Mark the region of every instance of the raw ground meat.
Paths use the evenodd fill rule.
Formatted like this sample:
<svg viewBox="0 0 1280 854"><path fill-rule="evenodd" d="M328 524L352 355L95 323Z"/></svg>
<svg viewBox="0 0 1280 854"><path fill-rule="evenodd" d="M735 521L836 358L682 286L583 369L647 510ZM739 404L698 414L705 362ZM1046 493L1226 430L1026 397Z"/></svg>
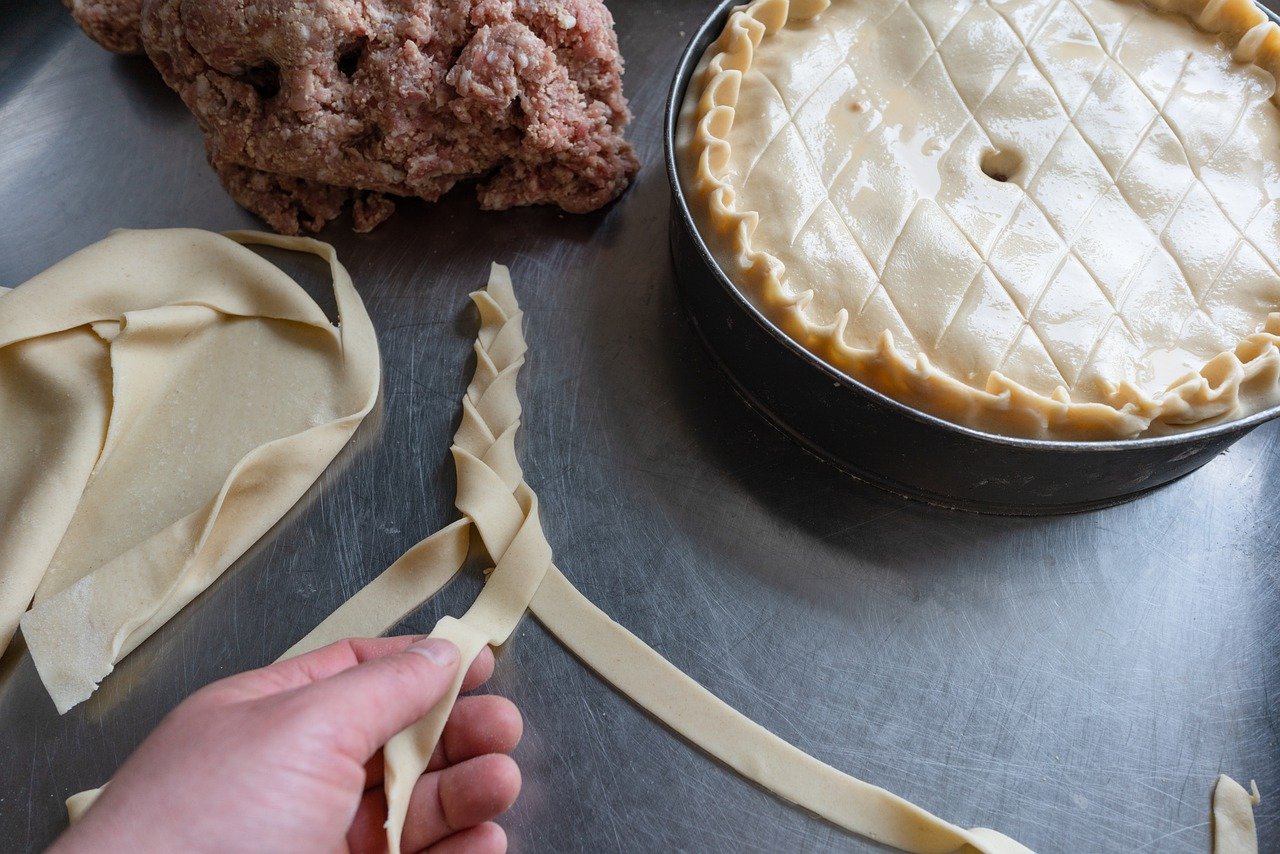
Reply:
<svg viewBox="0 0 1280 854"><path fill-rule="evenodd" d="M140 23L141 0L62 0L78 25L96 42L111 51L123 54L136 54L142 52L139 29Z"/></svg>
<svg viewBox="0 0 1280 854"><path fill-rule="evenodd" d="M140 0L140 42L169 85L179 93L205 130L208 158L234 199L284 234L317 230L351 203L356 230L369 230L391 214L395 195L435 200L461 180L478 177L480 206L491 210L549 202L575 214L597 209L622 193L639 164L620 132L631 117L621 89L622 64L609 10L598 0L294 0ZM129 0L69 1L85 31L111 49L128 48Z"/></svg>

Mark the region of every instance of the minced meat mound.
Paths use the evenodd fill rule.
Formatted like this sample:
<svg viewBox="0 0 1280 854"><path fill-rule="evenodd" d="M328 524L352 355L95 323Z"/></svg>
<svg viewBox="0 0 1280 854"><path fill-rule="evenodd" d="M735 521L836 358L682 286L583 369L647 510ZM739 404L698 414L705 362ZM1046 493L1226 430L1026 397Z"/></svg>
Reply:
<svg viewBox="0 0 1280 854"><path fill-rule="evenodd" d="M370 230L393 212L393 195L435 200L461 180L477 177L480 206L491 210L548 202L574 213L593 211L620 195L637 169L636 157L620 133L631 117L621 87L622 63L610 13L598 0L253 0L65 0L84 30L108 49L129 53L140 46L198 119L205 135L208 158L233 198L282 233L318 230L350 204L357 231Z"/></svg>

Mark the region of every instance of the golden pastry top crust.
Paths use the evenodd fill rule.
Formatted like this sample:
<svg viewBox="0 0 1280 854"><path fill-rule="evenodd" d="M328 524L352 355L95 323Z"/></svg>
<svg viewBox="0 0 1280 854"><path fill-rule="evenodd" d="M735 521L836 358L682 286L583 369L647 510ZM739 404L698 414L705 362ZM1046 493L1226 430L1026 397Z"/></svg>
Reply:
<svg viewBox="0 0 1280 854"><path fill-rule="evenodd" d="M837 257L825 268L822 253L829 246L816 237L806 245L801 233L820 217L816 210L799 210L791 224L774 203L801 181L791 176L789 185L780 179L764 190L742 178L753 174L734 162L735 123L749 128L769 122L772 96L788 110L792 109L778 85L753 66L772 62L763 43L785 30L784 38L810 38L806 33L830 33L847 6L832 8L829 0L757 0L735 10L718 40L708 49L689 87L681 130L685 159L684 182L707 237L729 273L762 310L804 346L838 368L901 401L965 425L1003 434L1058 439L1111 439L1172 432L1199 425L1242 417L1280 402L1280 276L1275 263L1280 254L1269 251L1280 244L1280 229L1272 228L1261 243L1246 235L1247 224L1230 235L1237 243L1216 274L1205 273L1201 279L1216 291L1224 270L1243 249L1263 273L1257 274L1241 289L1240 305L1201 308L1194 270L1185 270L1190 297L1180 297L1197 315L1179 323L1192 344L1183 347L1173 340L1167 354L1157 346L1168 329L1143 336L1143 324L1155 303L1136 302L1129 318L1121 316L1127 291L1105 280L1056 222L1048 227L1057 235L1065 265L1079 268L1084 281L1101 293L1102 311L1112 313L1104 329L1123 325L1128 346L1112 346L1105 333L1081 333L1085 345L1079 367L1064 364L1052 334L1035 327L1039 357L1030 357L1027 365L986 365L971 352L979 343L961 352L933 351L933 344L905 321L885 324L873 331L855 328L876 320L862 320L857 301L849 302L852 276L837 279L831 273L844 273ZM1180 0L1148 4L1156 9L1185 16L1228 48L1237 66L1250 63L1275 78L1280 70L1280 31L1250 0ZM1046 284L1035 302L1016 293L1017 276L1002 276L994 267L995 249L982 243L984 234L1006 234L1008 226L981 231L988 224L978 221L972 230L951 215L947 231L962 234L956 238L975 265L956 275L975 275L966 300L979 302L988 288L1002 301L1018 304L1007 312L1011 342L1005 349L1006 357L1025 336L1012 334L1018 323L1029 328L1040 319ZM861 246L847 223L860 215L871 218L876 211L861 206L846 218L839 242L848 237L866 263L865 282L887 294L882 279L903 267L923 282L934 274L930 264L945 265L949 259L943 246L935 259L920 251L886 274L886 265L921 207L928 214L940 205L916 204L906 222L885 230L894 246L873 261L874 249ZM1025 201L1017 196L1033 196L1028 207L1053 218L1034 198L1044 187L1021 191L1014 179L990 192L995 211L1012 220L1007 208ZM1123 208L1141 211L1144 200L1126 196L1117 178L1129 162L1095 170L1112 179L1111 195L1120 195ZM1214 40L1187 27L1186 64L1217 49ZM1149 100L1187 157L1185 165L1203 188L1204 180L1174 122L1165 117L1163 106ZM926 141L924 152L930 166L966 141L958 130L956 136L942 141ZM1265 80L1254 70L1250 85L1255 100L1277 104L1274 79ZM1170 240L1165 232L1152 227L1153 249L1173 262L1165 266L1183 268L1183 262L1174 251L1164 251ZM1048 8L1066 5L1084 14L1080 3L1132 7L1136 4L1114 0L1064 0ZM855 113L867 108L856 75L850 74L853 95L846 108ZM1036 7L1036 0L986 5L993 16L1011 8ZM972 120L985 134L982 147L993 158L1001 152L991 150L994 133ZM920 300L930 308L945 295L925 287ZM947 334L966 306L953 307L939 336ZM991 326L999 312L974 323L973 341L980 342L984 323ZM832 203L832 191L815 165L819 188L827 193L820 209ZM1280 116L1266 116L1267 130L1280 140ZM924 18L907 3L884 5L913 13L927 32ZM1063 122L1075 125L1078 117L1066 114L1067 102L1058 92ZM1095 361L1105 362L1114 348L1113 375L1099 369ZM821 50L805 51L805 64L818 65ZM1122 231L1103 239L1124 250ZM1035 181L1041 176L1039 165L1023 170ZM1264 208L1269 212L1272 204L1263 178ZM966 109L965 97L953 80L950 86ZM1170 220L1186 198L1190 189L1171 207ZM940 166L944 193L952 176ZM824 144L819 140L800 144L799 151ZM1056 82L1040 67L1044 82L1052 88ZM797 62L794 73L799 78L809 71ZM1147 8L1140 11L1152 19L1164 18ZM1224 222L1236 223L1219 203ZM936 57L942 40L931 36ZM999 192L1008 193L1008 203L1002 209ZM919 112L932 114L937 105L928 104ZM1034 59L1024 42L1022 58ZM864 35L868 42L879 34L874 29ZM745 155L761 160L762 149ZM1073 303L1065 303L1067 313L1077 311ZM775 122L770 141L780 135ZM1264 168L1280 160L1268 156ZM1094 147L1099 162L1107 155ZM1164 276L1168 282L1179 283L1177 276ZM1236 290L1233 279L1223 291ZM856 50L871 50L861 41ZM1073 301L1082 292L1067 292ZM1275 219L1266 218L1265 226L1275 225ZM1214 201L1212 190L1205 189L1210 202ZM864 308L876 302L868 295ZM943 75L952 73L942 61ZM1127 156L1132 159L1141 139ZM1129 320L1138 331L1130 335ZM913 75L906 88L917 84ZM963 278L956 287L965 290ZM794 52L795 41L786 42Z"/></svg>

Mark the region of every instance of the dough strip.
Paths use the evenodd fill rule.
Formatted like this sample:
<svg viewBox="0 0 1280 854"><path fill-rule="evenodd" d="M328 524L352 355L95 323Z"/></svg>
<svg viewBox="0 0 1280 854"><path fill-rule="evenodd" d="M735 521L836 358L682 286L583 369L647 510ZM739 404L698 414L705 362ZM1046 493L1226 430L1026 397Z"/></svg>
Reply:
<svg viewBox="0 0 1280 854"><path fill-rule="evenodd" d="M1258 854L1258 846L1253 808L1261 800L1255 783L1247 790L1227 775L1219 774L1212 796L1213 851L1217 854Z"/></svg>

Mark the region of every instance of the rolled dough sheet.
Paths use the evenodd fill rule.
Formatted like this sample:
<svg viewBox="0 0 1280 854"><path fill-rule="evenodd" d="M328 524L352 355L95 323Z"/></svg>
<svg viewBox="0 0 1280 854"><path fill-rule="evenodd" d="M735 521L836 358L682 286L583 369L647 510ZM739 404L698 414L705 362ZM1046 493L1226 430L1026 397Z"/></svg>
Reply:
<svg viewBox="0 0 1280 854"><path fill-rule="evenodd" d="M374 329L349 277L328 245L316 241L252 233L217 234L191 229L118 232L66 259L4 296L0 309L0 645L7 643L19 621L38 671L61 713L85 699L118 662L211 583L294 505L348 440L376 401L380 372ZM342 327L336 329L296 281L240 244L262 244L314 254L329 262Z"/></svg>

